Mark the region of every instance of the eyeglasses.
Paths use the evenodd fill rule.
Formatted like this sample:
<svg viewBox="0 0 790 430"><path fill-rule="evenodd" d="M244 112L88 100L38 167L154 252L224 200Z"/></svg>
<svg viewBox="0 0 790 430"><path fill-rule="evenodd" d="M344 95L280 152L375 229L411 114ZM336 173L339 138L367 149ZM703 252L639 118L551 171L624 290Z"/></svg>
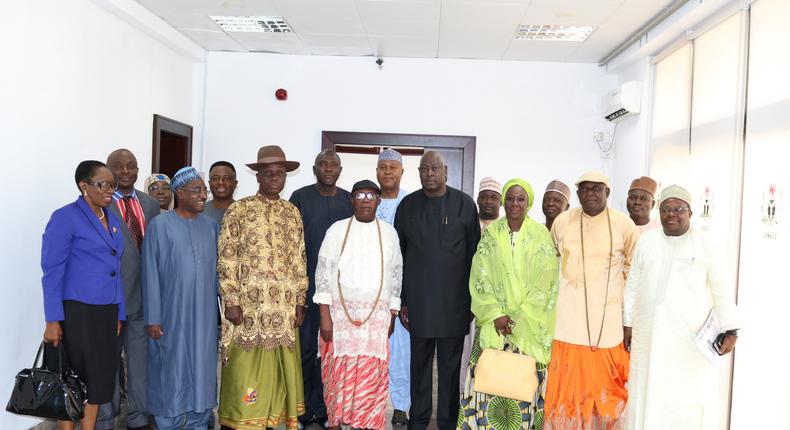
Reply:
<svg viewBox="0 0 790 430"><path fill-rule="evenodd" d="M159 186L155 185L151 185L147 188L150 192L169 191L171 190L171 186L166 184Z"/></svg>
<svg viewBox="0 0 790 430"><path fill-rule="evenodd" d="M204 194L208 195L208 189L205 187L189 188L185 188L184 186L183 190L191 192L193 194L197 195Z"/></svg>
<svg viewBox="0 0 790 430"><path fill-rule="evenodd" d="M660 208L659 211L662 215L667 215L671 213L672 213L679 216L687 213L690 212L690 209L685 207L669 208L664 207L666 208Z"/></svg>
<svg viewBox="0 0 790 430"><path fill-rule="evenodd" d="M88 184L95 186L102 192L106 192L114 190L116 187L115 183L110 182L106 181L101 181L99 182L88 182Z"/></svg>
<svg viewBox="0 0 790 430"><path fill-rule="evenodd" d="M378 193L374 192L356 192L353 197L357 200L371 200L369 201L377 200L379 197Z"/></svg>
<svg viewBox="0 0 790 430"><path fill-rule="evenodd" d="M418 170L421 174L425 174L429 172L436 174L436 173L440 172L443 167L444 166L420 166L419 165Z"/></svg>

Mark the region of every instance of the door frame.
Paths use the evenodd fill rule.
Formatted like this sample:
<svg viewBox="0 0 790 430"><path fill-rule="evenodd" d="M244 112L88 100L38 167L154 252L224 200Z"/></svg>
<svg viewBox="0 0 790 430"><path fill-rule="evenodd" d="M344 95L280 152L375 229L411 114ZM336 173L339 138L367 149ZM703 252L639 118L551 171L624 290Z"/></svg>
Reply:
<svg viewBox="0 0 790 430"><path fill-rule="evenodd" d="M345 144L381 147L420 147L426 150L462 149L462 166L461 177L462 191L471 196L474 192L474 179L476 144L476 136L470 136L411 134L366 132L326 131L322 132L321 150L335 150L336 146Z"/></svg>
<svg viewBox="0 0 790 430"><path fill-rule="evenodd" d="M157 114L153 114L153 121L152 157L152 164L151 171L155 173L159 172L160 166L161 132L163 131L187 138L187 165L192 165L192 148L193 128L191 125Z"/></svg>

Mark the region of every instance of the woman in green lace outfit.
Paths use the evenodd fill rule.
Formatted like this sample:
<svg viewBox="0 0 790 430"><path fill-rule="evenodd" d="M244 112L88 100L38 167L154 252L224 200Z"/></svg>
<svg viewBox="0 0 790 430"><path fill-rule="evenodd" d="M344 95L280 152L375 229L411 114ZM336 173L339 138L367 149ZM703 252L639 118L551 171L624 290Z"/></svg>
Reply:
<svg viewBox="0 0 790 430"><path fill-rule="evenodd" d="M513 179L504 185L502 198L507 216L492 223L484 232L473 260L470 278L471 307L476 319L477 330L459 413L458 428L486 430L541 430L543 421L543 396L554 331L558 285L558 263L553 239L545 226L526 216L534 201L534 190L525 180ZM474 373L480 353L485 348L508 350L531 356L536 360L539 385L532 400L528 402L474 392Z"/></svg>

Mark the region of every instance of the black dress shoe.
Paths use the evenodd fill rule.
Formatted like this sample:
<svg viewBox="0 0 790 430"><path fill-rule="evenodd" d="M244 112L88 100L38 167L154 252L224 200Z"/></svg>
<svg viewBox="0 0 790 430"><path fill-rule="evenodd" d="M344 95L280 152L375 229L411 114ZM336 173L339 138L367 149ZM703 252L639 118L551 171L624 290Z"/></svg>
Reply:
<svg viewBox="0 0 790 430"><path fill-rule="evenodd" d="M408 419L407 414L405 411L399 410L394 410L394 411L391 422L393 425L406 426L408 423Z"/></svg>

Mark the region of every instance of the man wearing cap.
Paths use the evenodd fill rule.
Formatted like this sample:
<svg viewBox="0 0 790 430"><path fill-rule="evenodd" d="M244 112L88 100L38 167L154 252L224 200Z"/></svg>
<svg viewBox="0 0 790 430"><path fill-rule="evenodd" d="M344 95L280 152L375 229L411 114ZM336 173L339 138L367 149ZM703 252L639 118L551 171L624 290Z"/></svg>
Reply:
<svg viewBox="0 0 790 430"><path fill-rule="evenodd" d="M622 316L623 290L633 251L639 235L633 222L623 213L607 207L607 199L610 193L609 180L603 173L593 171L583 174L576 183L578 196L581 206L561 213L554 221L552 231L560 258L560 280L555 333L549 367L545 403L545 430L575 428L618 429L622 424L622 416L628 396L625 386L628 378L629 357L623 343ZM569 428L566 423L577 423Z"/></svg>
<svg viewBox="0 0 790 430"><path fill-rule="evenodd" d="M155 418L158 429L205 428L217 402L216 390L217 342L217 248L218 226L214 220L202 214L207 197L207 190L204 182L193 167L184 167L174 175L171 186L178 197L179 204L176 209L154 218L149 225L142 252L142 286L146 331L148 335L148 409Z"/></svg>
<svg viewBox="0 0 790 430"><path fill-rule="evenodd" d="M485 177L480 180L477 200L478 212L481 234L492 223L499 218L500 214L502 185L497 180L492 177ZM469 326L469 333L465 336L461 362L459 382L459 390L463 393L466 383L466 377L471 355L475 335L476 325L473 316Z"/></svg>
<svg viewBox="0 0 790 430"><path fill-rule="evenodd" d="M475 204L471 197L446 185L447 167L440 153L428 150L420 160L419 171L422 188L406 196L398 207L395 220L404 262L403 287L401 295L401 322L411 333L411 406L409 416L409 429L423 430L430 424L432 410L433 357L436 351L438 372L438 390L437 423L440 430L454 429L457 423L459 403L459 376L464 337L468 332L471 317L469 285L471 262L480 238L480 227Z"/></svg>
<svg viewBox="0 0 790 430"><path fill-rule="evenodd" d="M410 406L410 344L409 333L397 318L394 331L389 340L390 346L389 375L389 392L394 411L391 422L395 425L406 425L408 421L407 411ZM376 170L377 181L381 189L381 198L376 211L376 217L392 225L394 221L397 207L401 200L407 195L406 191L400 188L400 184L403 173L402 156L398 151L386 147L379 155Z"/></svg>
<svg viewBox="0 0 790 430"><path fill-rule="evenodd" d="M342 424L353 428L382 430L386 427L385 412L387 407L388 367L388 337L393 331L395 318L399 311L402 271L402 259L397 233L391 225L376 218L376 212L382 190L372 181L364 180L354 184L352 190L354 213L353 217L335 222L328 230L319 252L316 274L316 292L312 300L320 306L320 334L319 349L321 356L322 376L329 429L338 430Z"/></svg>
<svg viewBox="0 0 790 430"><path fill-rule="evenodd" d="M711 249L700 232L690 227L691 194L679 185L670 185L661 192L659 211L662 228L647 232L640 239L635 251L625 290L623 319L626 347L630 344L631 356L629 383L629 397L624 427L629 430L657 430L670 429L701 430L722 428L716 410L720 385L718 364L708 360L694 341L710 314L717 320L721 355L731 352L735 346L739 324L733 299L725 290Z"/></svg>
<svg viewBox="0 0 790 430"><path fill-rule="evenodd" d="M488 225L499 218L500 214L500 206L502 185L492 177L483 177L480 182L477 200L479 221L481 231L485 230ZM462 375L464 373L462 368Z"/></svg>
<svg viewBox="0 0 790 430"><path fill-rule="evenodd" d="M300 419L304 427L314 422L323 425L327 418L326 407L324 403L320 361L318 357L319 309L312 301L315 290L315 274L319 250L327 229L336 221L350 217L353 213L350 193L336 185L342 169L341 160L335 151L325 150L317 154L313 167L313 172L317 179L315 184L309 185L294 191L289 200L300 212L304 227L304 239L307 256L307 273L309 280L304 323L300 328L300 334L303 377L304 381L305 413Z"/></svg>
<svg viewBox="0 0 790 430"><path fill-rule="evenodd" d="M657 182L651 178L646 176L641 177L633 180L629 189L626 203L626 207L630 217L637 227L638 231L641 233L661 227L659 219L650 219L650 213L655 205L655 196L657 189Z"/></svg>
<svg viewBox="0 0 790 430"><path fill-rule="evenodd" d="M235 429L254 429L284 425L289 430L298 428L298 417L304 413L304 403L298 328L304 319L304 308L307 283L303 225L298 209L280 197L288 173L298 168L299 162L288 161L280 146L272 145L259 148L257 162L246 165L256 171L259 188L258 193L232 203L225 214L219 240L218 272L224 313L221 341L222 367L219 415L220 424Z"/></svg>
<svg viewBox="0 0 790 430"><path fill-rule="evenodd" d="M548 230L551 230L554 221L559 214L569 209L570 189L567 185L560 181L555 179L550 182L547 186L542 199L542 210L545 217L545 225Z"/></svg>

